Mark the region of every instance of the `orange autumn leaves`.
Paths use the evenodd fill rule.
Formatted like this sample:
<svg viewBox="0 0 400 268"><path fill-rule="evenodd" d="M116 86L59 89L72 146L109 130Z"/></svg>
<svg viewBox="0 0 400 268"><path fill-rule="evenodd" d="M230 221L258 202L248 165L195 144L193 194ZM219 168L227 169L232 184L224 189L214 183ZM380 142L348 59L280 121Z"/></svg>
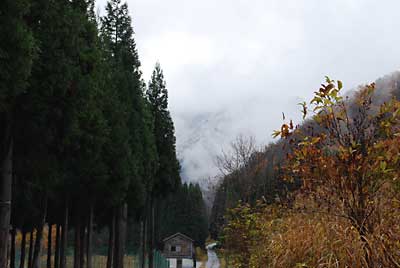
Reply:
<svg viewBox="0 0 400 268"><path fill-rule="evenodd" d="M341 81L335 81L326 77L326 82L315 92L314 97L310 102L311 112L303 105L305 112L312 114L312 120L308 128L301 127L287 128L285 123L280 135L286 139L291 139L292 149L288 156L288 160L285 170L285 175L288 180L300 179L303 185L296 194L305 197L317 205L317 211L344 218L357 230L364 245L367 265L374 268L376 264L372 258L374 246L367 243L367 236L373 235L382 236L377 230L384 231L382 220L393 208L390 204L399 197L398 184L400 157L400 102L394 98L379 105L374 103L375 83L369 84L359 89L352 99L342 97L340 93L343 86ZM396 234L380 242L385 243L392 242ZM386 253L388 258L394 258L392 253ZM307 201L303 206L307 208Z"/></svg>
<svg viewBox="0 0 400 268"><path fill-rule="evenodd" d="M308 118L303 125L294 125L292 121L286 122L272 136L284 138L289 147L286 164L283 169L284 180L301 182L301 186L295 191L289 194L289 203L276 206L268 205L260 209L241 204L236 209L229 212L225 235L226 250L232 258L233 267L274 267L278 268L297 267L400 267L400 229L398 223L400 219L400 182L400 102L394 98L384 101L377 101L375 83L361 87L351 98L342 95L343 83L326 77L325 83L316 91L310 102L301 103L303 118ZM250 241L237 246L241 237L247 237Z"/></svg>

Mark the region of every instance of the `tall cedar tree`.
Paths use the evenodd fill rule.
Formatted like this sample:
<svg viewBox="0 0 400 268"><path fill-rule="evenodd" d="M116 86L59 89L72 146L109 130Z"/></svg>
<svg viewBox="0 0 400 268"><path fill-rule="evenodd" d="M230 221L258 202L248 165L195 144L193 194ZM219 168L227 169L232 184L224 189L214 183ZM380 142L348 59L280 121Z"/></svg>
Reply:
<svg viewBox="0 0 400 268"><path fill-rule="evenodd" d="M179 173L180 167L176 154L176 140L174 132L174 126L168 108L168 93L162 70L159 63L157 63L154 70L148 87L147 94L154 120L154 132L158 157L158 168L155 175L155 179L151 193L150 200L149 219L148 223L150 224L149 229L149 264L151 268L153 264L153 250L155 241L154 240L154 206L158 197L165 196L180 185L181 181Z"/></svg>
<svg viewBox="0 0 400 268"><path fill-rule="evenodd" d="M149 184L147 180L151 180L151 173L154 168L156 156L154 141L151 129L152 125L151 115L148 110L148 105L143 95L144 84L141 78L140 63L134 39L134 32L132 27L127 4L121 4L121 0L112 0L107 3L106 14L102 19L101 28L101 37L105 58L110 64L110 71L107 85L110 92L110 100L114 103L107 109L112 113L112 117L109 121L111 132L111 142L106 145L107 151L107 162L111 171L112 187L119 194L115 195L114 205L115 224L110 223L110 233L115 235L114 245L109 248L113 253L108 254L113 261L113 267L118 268L123 266L122 259L124 255L127 226L127 205L135 210L143 206L145 195L145 188Z"/></svg>
<svg viewBox="0 0 400 268"><path fill-rule="evenodd" d="M180 174L180 166L176 154L176 142L174 126L168 107L168 93L165 82L163 72L159 64L157 63L148 86L147 95L151 108L154 120L154 130L156 142L156 146L159 159L158 162L158 167L154 184L154 188L152 192L154 197L160 196L173 191L181 183Z"/></svg>
<svg viewBox="0 0 400 268"><path fill-rule="evenodd" d="M8 236L10 223L11 211L12 173L13 143L13 128L14 112L17 107L17 97L23 93L27 85L27 79L30 74L35 45L33 37L24 20L24 16L29 9L30 1L24 0L5 0L0 2L0 99L0 123L1 127L0 140L0 223L0 267L6 267L7 258Z"/></svg>
<svg viewBox="0 0 400 268"><path fill-rule="evenodd" d="M91 252L94 205L98 199L102 198L104 192L108 190L106 186L108 179L106 166L103 160L103 150L109 134L104 108L107 96L103 90L101 53L97 37L98 33L92 13L93 6L85 1L81 0L72 1L73 14L70 18L70 26L76 35L75 40L76 57L73 63L76 67L74 92L69 96L70 102L67 116L69 124L65 126L64 149L65 164L68 177L71 205L73 209L72 222L75 226L75 231L82 235L74 237L81 241L75 240L76 254L76 260L75 267L83 267L85 261L88 268L92 266Z"/></svg>

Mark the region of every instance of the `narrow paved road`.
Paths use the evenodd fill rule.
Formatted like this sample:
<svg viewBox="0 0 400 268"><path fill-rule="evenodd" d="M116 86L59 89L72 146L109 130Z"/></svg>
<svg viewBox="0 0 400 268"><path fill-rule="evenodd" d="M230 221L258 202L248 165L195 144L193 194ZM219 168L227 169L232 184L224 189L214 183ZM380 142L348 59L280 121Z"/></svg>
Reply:
<svg viewBox="0 0 400 268"><path fill-rule="evenodd" d="M206 268L218 268L220 267L220 263L218 258L217 255L213 249L213 246L214 248L216 244L215 243L207 246L208 258L207 265L206 263Z"/></svg>

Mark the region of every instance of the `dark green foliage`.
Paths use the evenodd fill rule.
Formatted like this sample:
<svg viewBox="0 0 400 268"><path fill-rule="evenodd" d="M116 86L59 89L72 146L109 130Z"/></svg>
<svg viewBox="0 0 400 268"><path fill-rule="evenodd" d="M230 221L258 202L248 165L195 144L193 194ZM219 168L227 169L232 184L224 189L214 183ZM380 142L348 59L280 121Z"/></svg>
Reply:
<svg viewBox="0 0 400 268"><path fill-rule="evenodd" d="M161 69L157 65L147 91L141 76L140 64L127 5L118 0L109 0L105 16L98 21L94 12L95 0L47 1L7 0L0 3L0 123L4 130L1 134L1 157L5 159L7 150L14 144L13 155L7 160L14 166L12 190L13 199L11 225L19 231L41 233L45 225L60 226L57 245L59 263L54 266L64 268L65 254L75 249L77 256L75 264L88 262L88 268L93 245L107 244L114 268L121 268L126 245L131 252L137 251L140 243L140 223L149 215L149 204L156 204L156 220L167 215L157 209L164 199L172 203L185 201L188 206L180 208L176 211L182 229L203 245L207 232L207 225L201 192L198 186L181 184L178 162L176 156L174 127L168 108L168 95ZM92 234L94 230L101 233L102 243L93 239ZM112 241L104 244L104 237L111 233L115 234ZM31 256L40 256L39 240ZM37 267L38 257L28 262ZM181 213L192 213L190 217Z"/></svg>
<svg viewBox="0 0 400 268"><path fill-rule="evenodd" d="M147 94L154 121L154 132L158 157L158 167L155 178L153 193L154 196L159 196L174 190L180 183L180 166L176 156L176 140L174 130L174 126L168 108L168 93L162 70L159 63L157 63L154 70L148 87Z"/></svg>
<svg viewBox="0 0 400 268"><path fill-rule="evenodd" d="M169 193L175 191L177 187L181 184L181 180L179 172L180 168L176 153L176 140L174 130L174 126L168 108L168 93L162 70L159 64L157 63L153 72L147 91L147 97L153 121L153 133L155 141L155 147L157 154L157 164L155 167L154 178L150 192L150 196L147 200L149 204L149 213L147 222L149 223L149 248L155 247L157 229L154 229L154 223L158 216L157 212L154 207L158 199L164 197ZM149 259L149 266L153 266L153 252L150 250Z"/></svg>
<svg viewBox="0 0 400 268"><path fill-rule="evenodd" d="M144 180L151 179L150 172L152 164L155 160L155 149L151 130L152 126L146 102L143 96L144 84L141 78L140 63L137 52L127 5L118 0L114 0L107 3L106 16L102 18L101 31L101 37L105 60L109 66L107 82L108 104L105 109L110 116L108 121L111 130L109 143L105 152L108 165L112 171L113 180L121 181L118 191L124 191L117 202L128 198L134 206L138 207L137 202L144 202L144 197L142 193L146 184Z"/></svg>
<svg viewBox="0 0 400 268"><path fill-rule="evenodd" d="M5 0L0 2L0 92L0 112L10 111L15 103L16 97L25 91L27 84L27 79L30 75L32 63L36 50L36 44L31 31L27 26L24 17L29 10L31 4L29 0Z"/></svg>

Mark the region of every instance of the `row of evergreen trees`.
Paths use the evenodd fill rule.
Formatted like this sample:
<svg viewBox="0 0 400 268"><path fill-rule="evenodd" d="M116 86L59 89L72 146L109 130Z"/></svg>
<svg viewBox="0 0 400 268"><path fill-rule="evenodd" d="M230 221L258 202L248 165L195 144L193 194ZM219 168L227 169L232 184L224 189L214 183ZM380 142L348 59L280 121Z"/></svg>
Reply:
<svg viewBox="0 0 400 268"><path fill-rule="evenodd" d="M170 204L161 200L175 200L184 189L195 187L189 195L198 208L185 208L202 212L203 203L200 190L195 186L182 185L179 173L179 163L176 156L174 128L168 108L168 95L160 64L156 66L148 86L143 81L128 7L119 0L111 0L107 3L105 17L97 18L94 11L94 0L1 0L0 5L0 160L1 167L0 186L0 267L6 267L9 258L13 268L15 255L15 237L18 231L22 233L21 257L20 267L24 267L26 237L35 233L35 242L30 238L32 256L29 260L29 267L39 267L44 226L56 226L56 243L48 249L49 256L54 255L54 267L66 267L67 248L74 247L74 268L92 267L93 230L107 227L109 231L107 267L122 268L129 220L142 223L142 248L154 249L160 238L155 237L155 231L164 235L153 226L162 226L161 219L167 216L161 205ZM74 245L69 244L70 229L74 231ZM148 250L150 266L152 268L152 250ZM203 233L197 240L202 242L207 232ZM193 219L181 224L193 224ZM203 228L207 223L201 218ZM165 233L175 231L167 228ZM50 257L48 268L52 265Z"/></svg>
<svg viewBox="0 0 400 268"><path fill-rule="evenodd" d="M157 204L157 216L155 228L155 239L157 244L156 247L161 249L162 245L162 239L178 232L185 234L195 240L195 246L204 247L206 239L208 235L208 220L205 202L204 203L202 192L198 184L187 184L185 183L177 189L176 193L171 194L166 198Z"/></svg>

